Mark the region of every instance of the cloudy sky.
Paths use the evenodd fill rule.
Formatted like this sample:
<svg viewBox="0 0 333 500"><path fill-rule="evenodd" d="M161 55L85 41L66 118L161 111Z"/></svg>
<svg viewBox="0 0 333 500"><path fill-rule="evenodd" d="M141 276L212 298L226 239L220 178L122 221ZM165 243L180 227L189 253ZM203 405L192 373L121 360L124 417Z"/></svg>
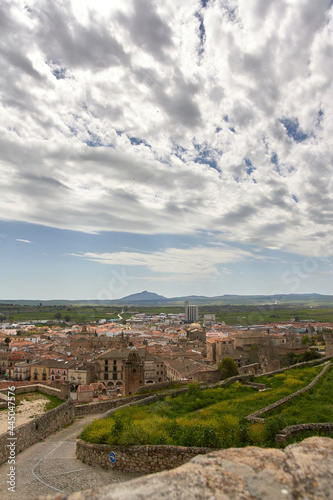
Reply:
<svg viewBox="0 0 333 500"><path fill-rule="evenodd" d="M166 296L197 295L297 293L333 293L332 177L333 97L333 8L331 0L126 0L119 2L103 0L0 0L0 215L1 299L112 299L147 289Z"/></svg>

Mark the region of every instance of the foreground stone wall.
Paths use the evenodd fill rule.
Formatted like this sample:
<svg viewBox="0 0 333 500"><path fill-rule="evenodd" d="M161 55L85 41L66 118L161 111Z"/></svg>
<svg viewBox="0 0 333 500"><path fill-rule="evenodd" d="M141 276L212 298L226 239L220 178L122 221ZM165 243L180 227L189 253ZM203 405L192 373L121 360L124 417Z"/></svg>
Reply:
<svg viewBox="0 0 333 500"><path fill-rule="evenodd" d="M289 446L283 450L252 447L237 449L233 448L211 452L206 455L199 455L187 463L171 471L162 472L119 484L112 484L103 487L70 494L61 494L39 498L43 500L152 500L160 499L167 500L237 500L293 500L298 499L315 500L332 498L333 472L333 439L314 437Z"/></svg>
<svg viewBox="0 0 333 500"><path fill-rule="evenodd" d="M141 446L123 446L96 444L86 443L78 438L76 446L76 456L85 463L96 466L100 466L106 469L115 470L119 470L125 472L139 472L149 474L161 471L175 468L187 462L198 454L205 454L213 450L209 448L188 447L160 445L156 446L147 445ZM116 456L116 461L113 465L110 460L110 452L114 452Z"/></svg>
<svg viewBox="0 0 333 500"><path fill-rule="evenodd" d="M72 423L75 417L73 400L69 399L59 406L36 418L27 423L22 425L15 429L15 450L16 454L24 450L33 444L45 438L65 425ZM9 454L9 447L7 446L11 440L7 433L5 433L0 435L0 464L1 464L7 461Z"/></svg>

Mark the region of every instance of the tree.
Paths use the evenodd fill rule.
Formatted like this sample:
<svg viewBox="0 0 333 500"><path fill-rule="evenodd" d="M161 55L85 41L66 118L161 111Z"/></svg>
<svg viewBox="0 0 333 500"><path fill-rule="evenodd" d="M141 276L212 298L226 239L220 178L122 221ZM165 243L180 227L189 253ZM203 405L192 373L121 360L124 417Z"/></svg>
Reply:
<svg viewBox="0 0 333 500"><path fill-rule="evenodd" d="M65 319L66 322L70 322L71 321L71 317L68 315L66 315L64 319Z"/></svg>
<svg viewBox="0 0 333 500"><path fill-rule="evenodd" d="M54 316L55 319L60 320L62 318L62 314L59 312L57 312Z"/></svg>
<svg viewBox="0 0 333 500"><path fill-rule="evenodd" d="M311 343L310 338L309 340L309 336L308 334L304 334L302 337L301 342L302 345L310 345Z"/></svg>
<svg viewBox="0 0 333 500"><path fill-rule="evenodd" d="M250 348L249 355L249 360L250 364L256 363L260 362L259 361L260 348L258 344L252 344Z"/></svg>
<svg viewBox="0 0 333 500"><path fill-rule="evenodd" d="M222 380L230 377L238 375L238 369L237 365L234 360L230 357L226 357L221 360L218 364L218 368L220 372Z"/></svg>

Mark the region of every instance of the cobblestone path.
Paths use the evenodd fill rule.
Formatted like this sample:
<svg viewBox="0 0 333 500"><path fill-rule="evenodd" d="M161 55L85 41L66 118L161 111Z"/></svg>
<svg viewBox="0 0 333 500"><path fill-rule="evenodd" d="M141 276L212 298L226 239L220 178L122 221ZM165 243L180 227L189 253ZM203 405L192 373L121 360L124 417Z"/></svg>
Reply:
<svg viewBox="0 0 333 500"><path fill-rule="evenodd" d="M99 467L94 467L84 464L76 458L75 453L76 439L85 425L100 417L100 415L89 415L75 421L72 425L51 435L43 441L34 445L16 456L16 492L7 491L9 484L7 484L9 469L9 465L6 463L0 466L0 482L1 500L20 500L33 499L40 495L63 493L70 493L112 483L125 482L140 475L105 470Z"/></svg>

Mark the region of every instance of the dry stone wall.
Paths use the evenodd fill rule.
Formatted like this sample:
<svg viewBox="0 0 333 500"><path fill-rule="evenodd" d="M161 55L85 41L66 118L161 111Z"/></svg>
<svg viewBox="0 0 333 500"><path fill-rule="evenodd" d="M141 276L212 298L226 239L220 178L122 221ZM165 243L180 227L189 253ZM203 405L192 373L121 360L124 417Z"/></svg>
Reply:
<svg viewBox="0 0 333 500"><path fill-rule="evenodd" d="M286 442L290 436L299 434L305 431L314 431L333 432L333 423L309 423L305 424L301 424L285 427L280 433L275 436L275 441L281 443Z"/></svg>
<svg viewBox="0 0 333 500"><path fill-rule="evenodd" d="M119 470L125 472L138 472L148 474L172 469L181 465L187 462L195 456L213 451L211 448L187 447L161 445L157 446L146 445L142 446L123 446L109 445L86 443L79 439L76 445L76 456L85 463L111 470ZM110 456L111 451L115 454L116 459L115 463L111 463Z"/></svg>
<svg viewBox="0 0 333 500"><path fill-rule="evenodd" d="M15 430L15 450L16 454L26 449L35 443L45 438L65 425L72 423L75 417L73 399L69 399L59 406L36 418L27 423L20 426ZM10 451L8 445L10 439L7 433L0 434L0 464L5 463L8 459L9 453Z"/></svg>

